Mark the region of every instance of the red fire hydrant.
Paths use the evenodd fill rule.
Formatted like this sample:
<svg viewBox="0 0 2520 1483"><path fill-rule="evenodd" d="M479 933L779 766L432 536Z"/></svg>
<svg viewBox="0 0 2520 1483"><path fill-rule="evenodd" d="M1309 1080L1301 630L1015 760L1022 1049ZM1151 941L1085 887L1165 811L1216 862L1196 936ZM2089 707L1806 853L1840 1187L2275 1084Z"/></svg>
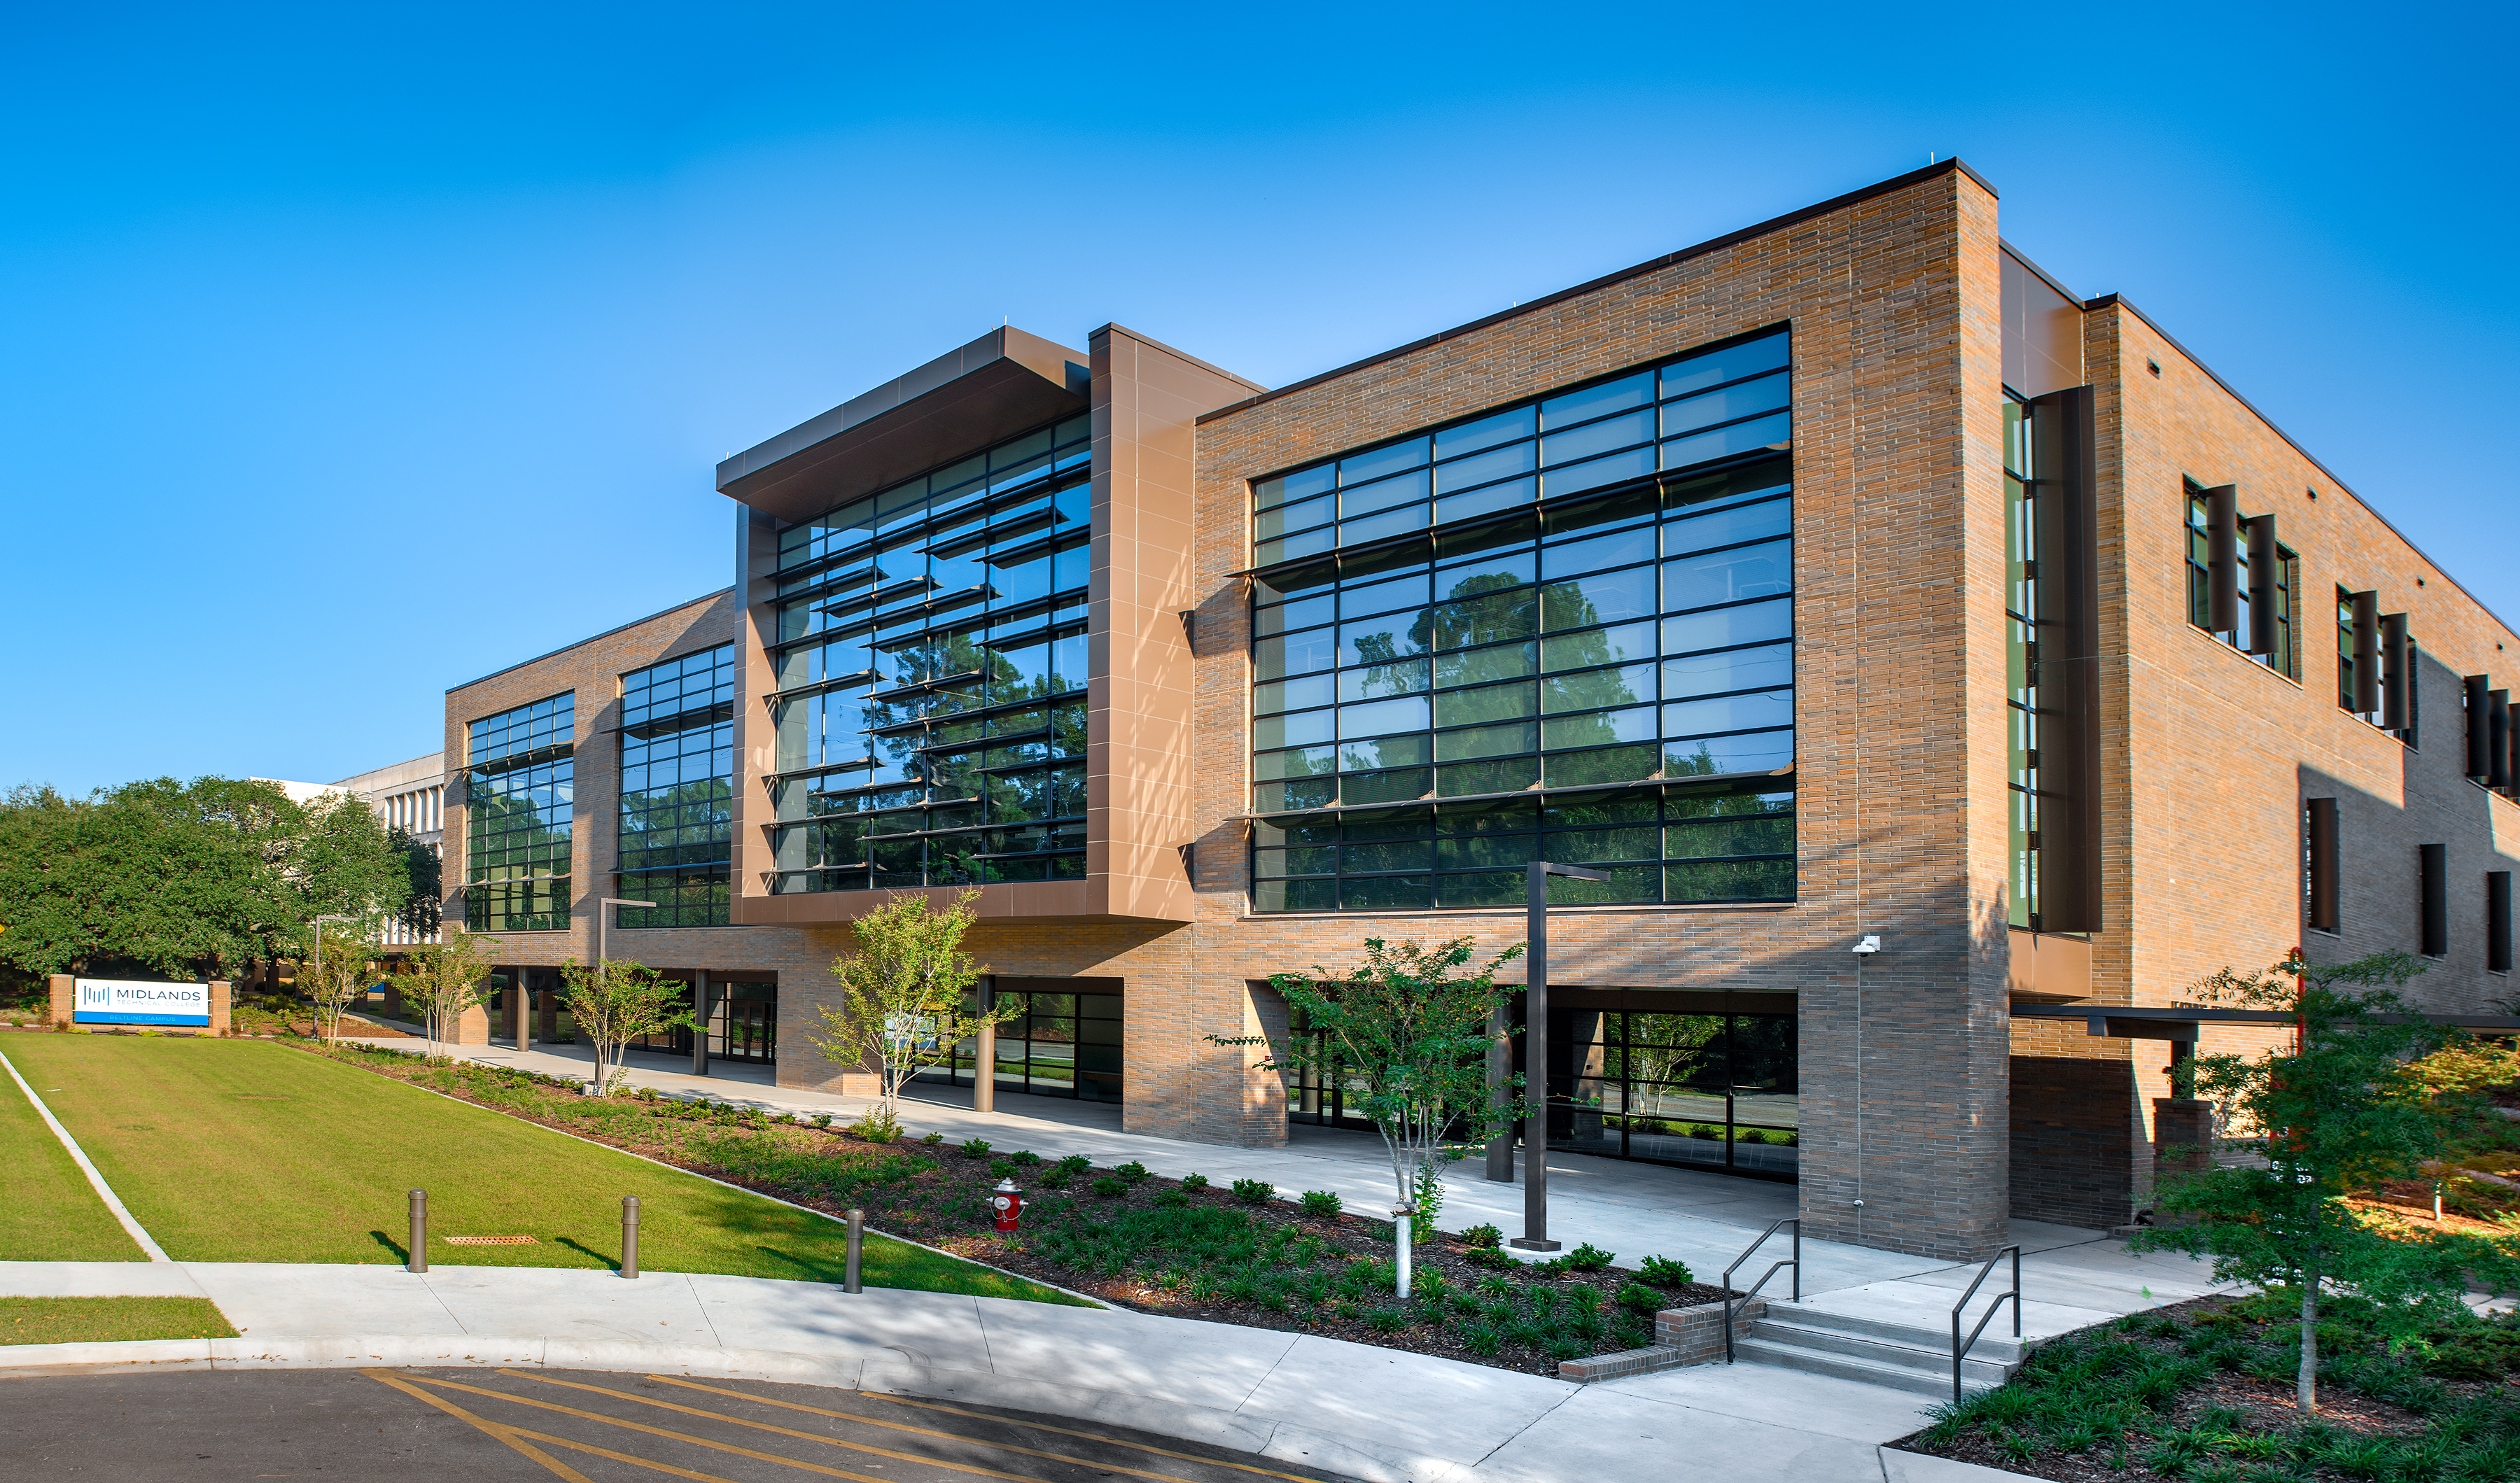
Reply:
<svg viewBox="0 0 2520 1483"><path fill-rule="evenodd" d="M993 1190L989 1202L995 1214L995 1230L1000 1233L1014 1233L1018 1231L1023 1202L1023 1193L1010 1177L1002 1180Z"/></svg>

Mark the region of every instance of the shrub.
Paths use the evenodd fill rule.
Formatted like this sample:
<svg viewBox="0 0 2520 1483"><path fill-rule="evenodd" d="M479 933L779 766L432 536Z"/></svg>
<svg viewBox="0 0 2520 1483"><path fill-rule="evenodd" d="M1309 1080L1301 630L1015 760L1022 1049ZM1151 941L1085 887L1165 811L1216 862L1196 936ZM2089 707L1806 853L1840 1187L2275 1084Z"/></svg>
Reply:
<svg viewBox="0 0 2520 1483"><path fill-rule="evenodd" d="M1184 1176L1179 1183L1181 1190L1194 1192L1207 1189L1210 1182L1203 1174L1192 1172Z"/></svg>
<svg viewBox="0 0 2520 1483"><path fill-rule="evenodd" d="M896 1142L902 1135L903 1130L897 1120L889 1111L878 1106L869 1109L850 1129L864 1141L873 1144L886 1145Z"/></svg>
<svg viewBox="0 0 2520 1483"><path fill-rule="evenodd" d="M1767 1145L1770 1141L1769 1136L1765 1130L1751 1128L1738 1130L1734 1136L1734 1143L1746 1145Z"/></svg>
<svg viewBox="0 0 2520 1483"><path fill-rule="evenodd" d="M1501 1249L1490 1247L1474 1247L1462 1253L1464 1261L1479 1267L1497 1270L1509 1270L1517 1264Z"/></svg>
<svg viewBox="0 0 2520 1483"><path fill-rule="evenodd" d="M1046 1169L1038 1178L1038 1183L1045 1188L1056 1189L1063 1188L1069 1183L1071 1176L1069 1171L1062 1165Z"/></svg>
<svg viewBox="0 0 2520 1483"><path fill-rule="evenodd" d="M988 1173L991 1178L1001 1180L1011 1178L1014 1170L1014 1166L1011 1161L1004 1159L993 1159L989 1164Z"/></svg>
<svg viewBox="0 0 2520 1483"><path fill-rule="evenodd" d="M1649 1316L1660 1310L1666 1301L1663 1293L1652 1287L1640 1282L1631 1282L1621 1287L1615 1298L1621 1306L1642 1316Z"/></svg>
<svg viewBox="0 0 2520 1483"><path fill-rule="evenodd" d="M1029 1150L1016 1150L1010 1156L1012 1163L1020 1168L1029 1168L1042 1162L1040 1155Z"/></svg>
<svg viewBox="0 0 2520 1483"><path fill-rule="evenodd" d="M1569 1270L1588 1273L1600 1271L1611 1265L1615 1254L1585 1242L1559 1259Z"/></svg>
<svg viewBox="0 0 2520 1483"><path fill-rule="evenodd" d="M1254 1179L1237 1179L1231 1186L1232 1191L1236 1197L1245 1203L1255 1205L1265 1203L1275 1196L1275 1187L1266 1182Z"/></svg>
<svg viewBox="0 0 2520 1483"><path fill-rule="evenodd" d="M1086 1155L1072 1154L1058 1160L1058 1167L1072 1175L1077 1175L1085 1173L1092 1168L1092 1161Z"/></svg>
<svg viewBox="0 0 2520 1483"><path fill-rule="evenodd" d="M1307 1191L1300 1195L1300 1204L1305 1214L1318 1219L1328 1220L1337 1218L1341 1213L1343 1206L1342 1197L1334 1191Z"/></svg>
<svg viewBox="0 0 2520 1483"><path fill-rule="evenodd" d="M976 1138L966 1140L960 1146L961 1150L966 1157L976 1159L987 1155L993 1146L989 1141ZM932 1142L942 1142L940 1137L931 1139Z"/></svg>
<svg viewBox="0 0 2520 1483"><path fill-rule="evenodd" d="M1719 1126L1702 1123L1693 1123L1688 1126L1687 1133L1689 1138L1702 1141L1720 1141L1723 1136L1723 1129Z"/></svg>
<svg viewBox="0 0 2520 1483"><path fill-rule="evenodd" d="M1391 1307L1377 1307L1368 1315L1368 1326L1378 1332L1397 1333L1410 1326L1410 1317L1404 1310Z"/></svg>
<svg viewBox="0 0 2520 1483"><path fill-rule="evenodd" d="M833 1119L831 1114L826 1113L817 1115L811 1120L814 1127L827 1130L832 1126Z"/></svg>
<svg viewBox="0 0 2520 1483"><path fill-rule="evenodd" d="M1187 1207L1191 1202L1189 1196L1179 1190L1162 1191L1156 1197L1155 1204L1168 1208Z"/></svg>
<svg viewBox="0 0 2520 1483"><path fill-rule="evenodd" d="M921 1142L931 1146L942 1145L946 1140L947 1135L940 1130L934 1130L922 1136Z"/></svg>
<svg viewBox="0 0 2520 1483"><path fill-rule="evenodd" d="M1685 1262L1656 1255L1649 1255L1643 1259L1637 1269L1637 1276L1643 1282L1662 1287L1676 1287L1691 1284L1695 1281L1691 1270Z"/></svg>
<svg viewBox="0 0 2520 1483"><path fill-rule="evenodd" d="M1483 1223L1468 1228L1462 1232L1459 1238L1464 1245L1474 1249L1485 1249L1502 1247L1503 1237L1501 1230L1493 1224Z"/></svg>
<svg viewBox="0 0 2520 1483"><path fill-rule="evenodd" d="M1474 1325L1463 1327L1461 1334L1462 1344L1470 1353L1484 1357L1491 1357L1498 1353L1501 1346L1497 1332L1483 1325Z"/></svg>
<svg viewBox="0 0 2520 1483"><path fill-rule="evenodd" d="M1149 1177L1150 1172L1143 1163L1133 1160L1116 1167L1114 1172L1120 1179L1131 1185L1138 1184Z"/></svg>
<svg viewBox="0 0 2520 1483"><path fill-rule="evenodd" d="M1129 1188L1128 1184L1117 1177L1106 1175L1093 1181L1088 1187L1094 1194L1106 1198L1117 1197L1126 1193Z"/></svg>

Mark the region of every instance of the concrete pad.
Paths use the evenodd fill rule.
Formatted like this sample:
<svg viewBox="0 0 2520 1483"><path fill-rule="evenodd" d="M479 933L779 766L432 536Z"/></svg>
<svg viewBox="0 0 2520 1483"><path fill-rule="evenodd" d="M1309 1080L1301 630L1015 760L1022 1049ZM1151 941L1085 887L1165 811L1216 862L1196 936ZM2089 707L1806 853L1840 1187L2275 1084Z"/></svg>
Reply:
<svg viewBox="0 0 2520 1483"><path fill-rule="evenodd" d="M1879 1450L1883 1483L1998 1483L2002 1480L2018 1480L2026 1475L1947 1459L1901 1451L1885 1447Z"/></svg>
<svg viewBox="0 0 2520 1483"><path fill-rule="evenodd" d="M227 1263L184 1263L191 1277L242 1332L295 1335L353 1332L358 1333L431 1335L465 1332L465 1326L431 1288L429 1276L409 1274L398 1267L352 1265L277 1265ZM511 1311L497 1327L512 1326L518 1316Z"/></svg>
<svg viewBox="0 0 2520 1483"><path fill-rule="evenodd" d="M684 1279L704 1313L716 1342L738 1347L984 1371L990 1369L988 1341L974 1306L980 1300L966 1296L876 1288L852 1295L827 1283L694 1275Z"/></svg>
<svg viewBox="0 0 2520 1483"><path fill-rule="evenodd" d="M1411 1454L1405 1449L1368 1439L1338 1435L1282 1423L1261 1455L1278 1461L1303 1464L1367 1483L1447 1483L1472 1475L1467 1465L1448 1459Z"/></svg>
<svg viewBox="0 0 2520 1483"><path fill-rule="evenodd" d="M1243 1404L1280 1364L1300 1337L1294 1333L1113 1311L1090 1311L993 1299L980 1307L991 1368L997 1374L1157 1396L1176 1402L1232 1411Z"/></svg>
<svg viewBox="0 0 2520 1483"><path fill-rule="evenodd" d="M76 1296L207 1296L181 1263L0 1262L0 1297Z"/></svg>
<svg viewBox="0 0 2520 1483"><path fill-rule="evenodd" d="M1580 1388L1572 1382L1303 1334L1243 1404L1242 1411L1337 1435L1374 1438L1410 1454L1474 1462Z"/></svg>
<svg viewBox="0 0 2520 1483"><path fill-rule="evenodd" d="M1598 1394L1562 1406L1482 1461L1470 1476L1505 1483L1598 1483L1601 1478L1642 1475L1689 1483L1880 1483L1876 1444L1747 1418L1722 1418L1627 1395Z"/></svg>
<svg viewBox="0 0 2520 1483"><path fill-rule="evenodd" d="M1926 1397L1842 1378L1760 1365L1716 1363L1587 1386L1586 1394L1624 1396L1699 1413L1697 1424L1715 1424L1715 1417L1750 1420L1873 1443L1904 1436L1928 1423Z"/></svg>
<svg viewBox="0 0 2520 1483"><path fill-rule="evenodd" d="M857 1387L871 1392L1026 1411L1135 1429L1249 1452L1264 1449L1279 1426L1268 1418L1239 1416L1230 1411L1184 1405L1161 1396L1137 1394L1031 1378L897 1364L866 1365Z"/></svg>
<svg viewBox="0 0 2520 1483"><path fill-rule="evenodd" d="M631 1281L608 1272L568 1269L449 1268L430 1271L423 1280L465 1333L514 1332L519 1312L536 1314L535 1329L553 1338L719 1345L724 1341L709 1323L688 1275L652 1273Z"/></svg>

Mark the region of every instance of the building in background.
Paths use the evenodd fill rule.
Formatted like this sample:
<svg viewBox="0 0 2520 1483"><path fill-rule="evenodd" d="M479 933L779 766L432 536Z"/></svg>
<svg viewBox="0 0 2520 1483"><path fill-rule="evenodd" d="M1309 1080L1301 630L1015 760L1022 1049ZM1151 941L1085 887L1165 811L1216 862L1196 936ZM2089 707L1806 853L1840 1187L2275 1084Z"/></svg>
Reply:
<svg viewBox="0 0 2520 1483"><path fill-rule="evenodd" d="M1585 862L1608 882L1560 881L1552 962L1552 1146L1798 1183L1810 1234L1940 1255L1984 1254L2015 1216L2108 1227L2140 1207L2165 1058L2265 1035L2184 1003L2215 970L2402 948L2424 956L2418 1001L2484 1024L2511 993L2509 875L2520 846L2509 700L2520 637L2128 302L2073 295L2001 240L1995 193L1957 161L1910 174L1272 391L1115 325L1072 349L1007 327L722 463L717 485L737 505L731 587L448 692L447 911L498 941L505 986L538 992L611 910L608 951L671 969L705 999L717 1053L772 1060L784 1086L852 1087L803 1043L852 921L894 891L979 892L972 950L1022 1008L988 1073L1003 1090L1118 1101L1131 1130L1224 1143L1275 1143L1292 1120L1349 1121L1336 1087L1289 1086L1211 1037L1297 1033L1267 975L1352 962L1366 937L1520 941L1525 862Z"/></svg>

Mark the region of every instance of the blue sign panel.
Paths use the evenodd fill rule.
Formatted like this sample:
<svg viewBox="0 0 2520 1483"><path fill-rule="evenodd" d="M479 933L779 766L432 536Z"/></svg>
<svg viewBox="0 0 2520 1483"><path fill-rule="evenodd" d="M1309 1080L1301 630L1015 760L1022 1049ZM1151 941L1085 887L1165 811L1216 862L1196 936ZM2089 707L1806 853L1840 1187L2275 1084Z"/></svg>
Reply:
<svg viewBox="0 0 2520 1483"><path fill-rule="evenodd" d="M195 983L84 979L76 979L73 1020L79 1023L109 1023L206 1027L210 1023L208 984Z"/></svg>

